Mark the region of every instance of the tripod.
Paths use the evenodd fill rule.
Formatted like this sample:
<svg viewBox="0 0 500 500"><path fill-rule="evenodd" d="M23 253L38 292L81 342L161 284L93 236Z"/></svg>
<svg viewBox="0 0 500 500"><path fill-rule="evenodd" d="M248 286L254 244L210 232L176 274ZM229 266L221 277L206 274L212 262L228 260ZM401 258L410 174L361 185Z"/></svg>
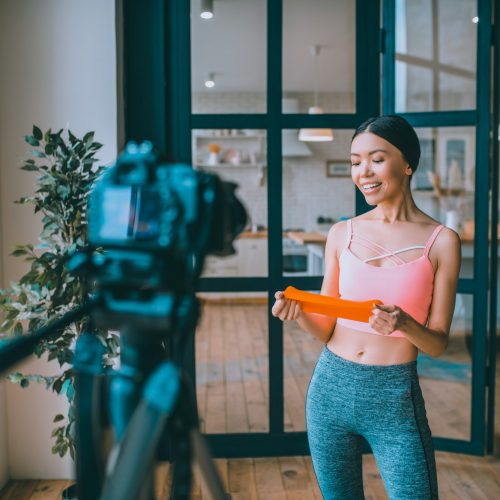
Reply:
<svg viewBox="0 0 500 500"><path fill-rule="evenodd" d="M140 144L129 142L115 164L102 175L89 196L88 213L88 245L70 258L67 268L98 292L85 304L31 335L19 337L0 350L0 372L32 352L40 340L58 335L58 330L85 316L89 316L90 331L94 327L121 330L120 368L116 371L102 369L104 348L90 332L79 338L75 351L77 483L79 500L132 500L153 498L153 476L158 447L165 435L174 464L172 498L181 500L189 498L192 460L196 459L214 500L226 498L221 482L199 430L194 391L183 369L186 347L193 340L199 312L195 291L206 254L223 256L235 253L232 243L248 222L246 210L235 194L237 184L222 181L215 175L196 171L188 164L163 162L149 141ZM104 429L109 414L114 443L108 457L104 450ZM109 412L104 411L109 393Z"/></svg>
<svg viewBox="0 0 500 500"><path fill-rule="evenodd" d="M196 326L198 317L198 302L194 295L171 296L164 314L150 321L143 317L134 317L133 312L125 315L130 326L122 328L121 335L120 369L104 371L102 361L104 347L93 333L85 333L79 337L75 350L76 471L78 500L148 500L154 498L154 470L159 445L165 437L169 445L173 466L173 478L170 498L177 500L188 499L191 486L191 463L196 462L212 497L216 500L228 499L219 476L211 457L205 440L198 429L198 417L192 384L182 369L182 359ZM94 321L115 323L120 314L106 296L95 298L50 324L28 335L14 339L0 349L0 373L31 353L39 341L54 336L59 329L88 314ZM107 458L104 449L106 417L105 403L109 392L109 414L115 442Z"/></svg>

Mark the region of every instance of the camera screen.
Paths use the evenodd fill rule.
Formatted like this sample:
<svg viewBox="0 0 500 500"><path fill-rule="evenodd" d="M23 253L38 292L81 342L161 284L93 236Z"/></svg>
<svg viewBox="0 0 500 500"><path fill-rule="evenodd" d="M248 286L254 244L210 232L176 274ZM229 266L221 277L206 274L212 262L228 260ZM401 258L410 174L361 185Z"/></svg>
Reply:
<svg viewBox="0 0 500 500"><path fill-rule="evenodd" d="M102 207L103 211L101 225L99 232L99 238L106 240L146 240L159 238L159 217L161 209L157 192L133 186L109 186L103 193Z"/></svg>

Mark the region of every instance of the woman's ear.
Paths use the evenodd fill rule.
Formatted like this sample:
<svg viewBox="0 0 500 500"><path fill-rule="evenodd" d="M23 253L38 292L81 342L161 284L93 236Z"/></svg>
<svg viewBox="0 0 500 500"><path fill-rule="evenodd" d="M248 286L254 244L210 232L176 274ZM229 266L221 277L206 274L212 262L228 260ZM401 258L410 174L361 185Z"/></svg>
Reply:
<svg viewBox="0 0 500 500"><path fill-rule="evenodd" d="M411 176L413 174L413 170L410 165L406 164L408 165L406 165L405 174Z"/></svg>

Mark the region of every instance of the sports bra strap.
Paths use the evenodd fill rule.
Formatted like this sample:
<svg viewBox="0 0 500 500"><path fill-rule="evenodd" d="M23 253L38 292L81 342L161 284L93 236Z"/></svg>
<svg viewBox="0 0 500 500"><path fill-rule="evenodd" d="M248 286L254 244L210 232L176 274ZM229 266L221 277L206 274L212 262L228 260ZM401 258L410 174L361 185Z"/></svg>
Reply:
<svg viewBox="0 0 500 500"><path fill-rule="evenodd" d="M347 247L345 248L349 248L351 242L352 236L352 224L351 219L348 219L347 222Z"/></svg>
<svg viewBox="0 0 500 500"><path fill-rule="evenodd" d="M425 247L423 255L428 256L431 247L439 233L443 228L445 226L441 225L440 225L435 228L428 241Z"/></svg>

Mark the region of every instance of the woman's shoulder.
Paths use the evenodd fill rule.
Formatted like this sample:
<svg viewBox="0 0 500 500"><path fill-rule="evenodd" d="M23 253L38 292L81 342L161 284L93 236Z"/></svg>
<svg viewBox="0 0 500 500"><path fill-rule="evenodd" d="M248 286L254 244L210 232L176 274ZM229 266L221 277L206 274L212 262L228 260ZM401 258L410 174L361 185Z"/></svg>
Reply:
<svg viewBox="0 0 500 500"><path fill-rule="evenodd" d="M456 231L440 222L440 221L433 218L426 214L425 213L426 220L425 218L424 223L429 224L430 230L435 231L438 227L440 228L435 240L434 244L438 244L438 241L442 245L448 247L451 245L461 244L460 236Z"/></svg>
<svg viewBox="0 0 500 500"><path fill-rule="evenodd" d="M327 243L333 244L331 243L337 242L341 239L346 237L348 232L348 220L340 220L331 226L328 232L327 239Z"/></svg>
<svg viewBox="0 0 500 500"><path fill-rule="evenodd" d="M442 226L442 227L437 236L434 244L438 249L440 248L444 251L451 249L457 248L461 248L461 240L459 234L453 229L441 224L440 222L435 226Z"/></svg>
<svg viewBox="0 0 500 500"><path fill-rule="evenodd" d="M342 220L333 224L330 228L328 232L326 244L326 253L331 254L332 252L339 258L341 253L343 249L346 245L348 237L348 220Z"/></svg>

